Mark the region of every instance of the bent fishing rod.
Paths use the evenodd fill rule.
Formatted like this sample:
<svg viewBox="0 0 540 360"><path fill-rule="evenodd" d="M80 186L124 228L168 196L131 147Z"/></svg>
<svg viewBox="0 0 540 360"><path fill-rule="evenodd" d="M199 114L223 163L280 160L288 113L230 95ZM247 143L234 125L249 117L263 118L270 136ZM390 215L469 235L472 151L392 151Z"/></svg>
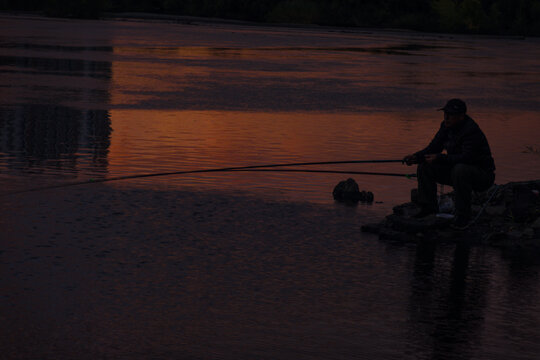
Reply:
<svg viewBox="0 0 540 360"><path fill-rule="evenodd" d="M83 181L59 184L1 194L0 196L4 196L44 190L61 188L80 185L102 183L106 182L126 180L139 178L143 178L167 176L205 173L224 172L247 171L264 171L287 172L326 173L352 174L369 175L395 176L411 178L417 175L413 174L380 173L376 172L345 171L333 170L283 169L271 169L269 168L300 166L323 165L348 164L385 163L402 163L402 159L396 160L391 160L361 160L339 161L310 162L294 163L268 164L217 168L179 171L156 173L138 174L98 179L91 179Z"/></svg>
<svg viewBox="0 0 540 360"><path fill-rule="evenodd" d="M418 176L414 174L393 173L379 172L353 171L343 170L344 171L336 170L314 169L238 169L234 170L228 170L231 172L286 172L309 173L325 173L336 174L367 175L390 176L411 178Z"/></svg>

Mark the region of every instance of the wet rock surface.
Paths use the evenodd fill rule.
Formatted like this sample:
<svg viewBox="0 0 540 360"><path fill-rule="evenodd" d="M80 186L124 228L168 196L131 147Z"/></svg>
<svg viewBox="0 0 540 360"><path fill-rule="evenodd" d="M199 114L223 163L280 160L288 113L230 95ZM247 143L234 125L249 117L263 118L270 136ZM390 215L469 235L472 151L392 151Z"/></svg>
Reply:
<svg viewBox="0 0 540 360"><path fill-rule="evenodd" d="M354 179L348 178L349 179L340 182L336 185L333 191L333 198L337 201L350 204L355 204L361 202L372 203L374 200L374 194L370 191L360 190L358 185Z"/></svg>
<svg viewBox="0 0 540 360"><path fill-rule="evenodd" d="M380 239L410 242L415 242L427 240L449 242L467 242L471 244L485 245L513 249L534 249L540 252L540 180L520 182L513 182L502 185L496 185L487 191L480 193L473 193L472 215L470 224L464 229L457 229L453 227L453 219L446 214L429 215L419 219L413 217L420 211L419 206L414 202L416 191L411 191L411 197L413 201L395 206L392 214L388 215L382 222L375 224L365 224L361 231L378 234ZM453 193L444 195L453 198Z"/></svg>

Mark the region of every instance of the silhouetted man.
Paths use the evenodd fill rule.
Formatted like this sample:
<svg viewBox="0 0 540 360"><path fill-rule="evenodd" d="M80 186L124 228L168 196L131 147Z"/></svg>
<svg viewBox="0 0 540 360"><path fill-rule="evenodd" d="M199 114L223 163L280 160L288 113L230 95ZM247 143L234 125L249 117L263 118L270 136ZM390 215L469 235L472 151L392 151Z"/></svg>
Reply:
<svg viewBox="0 0 540 360"><path fill-rule="evenodd" d="M439 109L444 111L444 119L439 130L429 145L424 149L413 154L405 156L403 160L407 165L418 164L417 174L418 178L418 201L422 210L414 217L421 218L437 212L437 183L450 185L454 187L456 215L453 225L458 228L465 228L470 221L471 209L471 197L472 191L484 191L493 185L495 176L494 172L495 166L487 139L484 134L474 120L466 114L466 105L461 99L450 99L443 108Z"/></svg>

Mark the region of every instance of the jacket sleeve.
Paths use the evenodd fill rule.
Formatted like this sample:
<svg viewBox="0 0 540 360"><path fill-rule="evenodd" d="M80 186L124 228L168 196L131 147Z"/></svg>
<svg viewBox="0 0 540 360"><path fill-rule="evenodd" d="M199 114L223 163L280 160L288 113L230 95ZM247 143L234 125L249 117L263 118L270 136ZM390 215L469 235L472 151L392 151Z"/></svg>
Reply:
<svg viewBox="0 0 540 360"><path fill-rule="evenodd" d="M427 147L415 153L415 154L422 162L425 154L438 154L442 152L444 148L444 144L447 136L445 129L444 130L442 124L441 127Z"/></svg>
<svg viewBox="0 0 540 360"><path fill-rule="evenodd" d="M438 160L452 164L464 163L465 164L473 164L478 162L480 156L479 147L481 143L481 134L477 131L469 131L464 134L463 135L461 143L461 152L454 154L441 154L438 156Z"/></svg>

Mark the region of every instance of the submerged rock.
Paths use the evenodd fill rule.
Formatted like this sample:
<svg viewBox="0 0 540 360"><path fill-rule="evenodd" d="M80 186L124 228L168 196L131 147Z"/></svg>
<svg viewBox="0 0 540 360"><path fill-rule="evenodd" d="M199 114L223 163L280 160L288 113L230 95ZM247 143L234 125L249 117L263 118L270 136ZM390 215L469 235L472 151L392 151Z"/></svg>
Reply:
<svg viewBox="0 0 540 360"><path fill-rule="evenodd" d="M372 203L374 200L374 195L371 191L367 191L369 192L366 192L365 201L368 203Z"/></svg>
<svg viewBox="0 0 540 360"><path fill-rule="evenodd" d="M354 179L350 178L349 179L339 182L335 187L333 191L333 198L338 201L355 203L360 201L361 195L358 185Z"/></svg>
<svg viewBox="0 0 540 360"><path fill-rule="evenodd" d="M359 190L359 187L355 180L351 178L340 182L334 187L333 193L333 198L337 201L354 204L359 202L363 202L372 203L374 200L374 194L370 191Z"/></svg>

